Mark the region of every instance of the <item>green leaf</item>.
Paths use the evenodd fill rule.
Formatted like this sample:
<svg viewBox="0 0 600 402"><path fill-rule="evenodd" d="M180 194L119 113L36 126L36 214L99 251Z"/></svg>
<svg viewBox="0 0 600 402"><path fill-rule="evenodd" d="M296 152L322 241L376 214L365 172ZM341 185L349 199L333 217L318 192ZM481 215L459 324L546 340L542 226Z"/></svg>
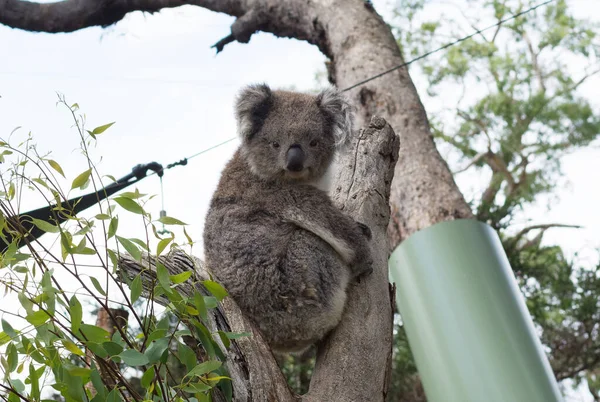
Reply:
<svg viewBox="0 0 600 402"><path fill-rule="evenodd" d="M229 349L231 343L229 339L224 331L218 331L218 334L226 349Z"/></svg>
<svg viewBox="0 0 600 402"><path fill-rule="evenodd" d="M12 372L16 369L19 362L17 349L13 343L11 342L8 346L6 350L7 360L7 368L8 374Z"/></svg>
<svg viewBox="0 0 600 402"><path fill-rule="evenodd" d="M147 339L147 342L151 342L158 339L166 336L167 332L167 330L165 329L159 329L155 330L151 333L150 334Z"/></svg>
<svg viewBox="0 0 600 402"><path fill-rule="evenodd" d="M14 198L15 194L15 186L13 182L10 182L9 187L7 194L8 199L11 200Z"/></svg>
<svg viewBox="0 0 600 402"><path fill-rule="evenodd" d="M118 226L118 219L117 217L113 217L110 222L107 234L107 239L109 239L114 236L115 236Z"/></svg>
<svg viewBox="0 0 600 402"><path fill-rule="evenodd" d="M76 366L70 363L63 363L63 367L67 370L70 375L76 377L87 377L91 374L91 370L88 368Z"/></svg>
<svg viewBox="0 0 600 402"><path fill-rule="evenodd" d="M210 360L205 362L201 363L192 369L186 376L202 376L202 375L213 371L219 368L223 364L219 361L215 360Z"/></svg>
<svg viewBox="0 0 600 402"><path fill-rule="evenodd" d="M166 350L169 344L170 337L165 337L152 342L144 354L145 354L151 364L158 362L158 361Z"/></svg>
<svg viewBox="0 0 600 402"><path fill-rule="evenodd" d="M149 251L148 247L146 242L145 242L140 239L134 238L130 238L129 240L136 244L143 250Z"/></svg>
<svg viewBox="0 0 600 402"><path fill-rule="evenodd" d="M4 332L0 332L0 346L1 346L7 343L11 340L11 337L7 334Z"/></svg>
<svg viewBox="0 0 600 402"><path fill-rule="evenodd" d="M103 214L99 214L95 215L95 218L99 220L107 220L111 218L110 215L102 213Z"/></svg>
<svg viewBox="0 0 600 402"><path fill-rule="evenodd" d="M161 254L164 249L168 246L168 244L172 242L174 238L172 237L168 238L167 238L160 240L157 246L156 256L157 254L157 256Z"/></svg>
<svg viewBox="0 0 600 402"><path fill-rule="evenodd" d="M118 355L123 361L126 364L130 366L139 366L148 364L149 362L148 357L136 350L129 349L124 351Z"/></svg>
<svg viewBox="0 0 600 402"><path fill-rule="evenodd" d="M34 182L39 184L47 189L50 189L47 183L43 180L39 178L32 178L31 180Z"/></svg>
<svg viewBox="0 0 600 402"><path fill-rule="evenodd" d="M112 122L107 124L99 126L93 129L92 132L95 136L96 135L103 133L105 131L115 123L116 122Z"/></svg>
<svg viewBox="0 0 600 402"><path fill-rule="evenodd" d="M191 277L192 273L191 271L186 271L188 272L183 272L179 274L173 275L170 276L170 280L175 284L179 284L184 282Z"/></svg>
<svg viewBox="0 0 600 402"><path fill-rule="evenodd" d="M111 341L107 341L102 344L102 347L106 350L110 357L111 356L115 356L120 354L125 349L121 345L115 342Z"/></svg>
<svg viewBox="0 0 600 402"><path fill-rule="evenodd" d="M71 328L73 333L77 334L82 321L82 306L74 294L69 301L69 312L71 320Z"/></svg>
<svg viewBox="0 0 600 402"><path fill-rule="evenodd" d="M62 168L61 167L56 161L52 160L47 160L50 166L62 176L66 178Z"/></svg>
<svg viewBox="0 0 600 402"><path fill-rule="evenodd" d="M197 359L196 355L193 350L184 344L178 342L178 357L181 363L185 365L188 372L193 369L196 364Z"/></svg>
<svg viewBox="0 0 600 402"><path fill-rule="evenodd" d="M115 388L107 395L106 400L106 402L122 402L123 400L121 395L117 388Z"/></svg>
<svg viewBox="0 0 600 402"><path fill-rule="evenodd" d="M217 299L215 297L209 296L204 296L203 298L206 308L209 309L216 308L218 305Z"/></svg>
<svg viewBox="0 0 600 402"><path fill-rule="evenodd" d="M11 338L15 338L17 337L17 333L9 323L3 319L1 319L1 323L3 331Z"/></svg>
<svg viewBox="0 0 600 402"><path fill-rule="evenodd" d="M130 212L138 214L143 214L145 213L142 207L135 201L131 199L123 197L117 197L113 199L113 200L118 203L121 207Z"/></svg>
<svg viewBox="0 0 600 402"><path fill-rule="evenodd" d="M100 358L104 358L109 357L109 353L105 350L103 346L98 343L94 342L86 342L86 347L96 355L100 357Z"/></svg>
<svg viewBox="0 0 600 402"><path fill-rule="evenodd" d="M200 393L205 392L211 389L212 387L202 382L197 382L199 383L189 383L182 387L182 390L186 392L193 393Z"/></svg>
<svg viewBox="0 0 600 402"><path fill-rule="evenodd" d="M135 192L126 192L120 193L120 197L123 197L133 199L138 199L143 197L147 195L145 194L140 193L138 189L136 188Z"/></svg>
<svg viewBox="0 0 600 402"><path fill-rule="evenodd" d="M9 379L9 382L10 384L17 392L22 393L25 391L25 386L23 382L21 380L17 379Z"/></svg>
<svg viewBox="0 0 600 402"><path fill-rule="evenodd" d="M191 238L187 232L185 228L183 228L183 231L186 238L188 242L188 244L192 245L193 243L192 239Z"/></svg>
<svg viewBox="0 0 600 402"><path fill-rule="evenodd" d="M171 292L170 283L170 278L169 274L167 270L164 266L163 264L158 263L157 262L156 267L157 278L162 287L168 292Z"/></svg>
<svg viewBox="0 0 600 402"><path fill-rule="evenodd" d="M113 268L112 272L115 273L118 265L118 259L117 255L114 250L108 249L107 248L107 253L112 264Z"/></svg>
<svg viewBox="0 0 600 402"><path fill-rule="evenodd" d="M62 339L61 341L64 347L70 352L79 356L83 356L86 354L78 348L76 344L71 341L66 339Z"/></svg>
<svg viewBox="0 0 600 402"><path fill-rule="evenodd" d="M45 232L53 233L57 233L60 231L59 227L42 220L34 218L31 218L32 223L41 230Z"/></svg>
<svg viewBox="0 0 600 402"><path fill-rule="evenodd" d="M106 292L103 288L99 282L95 277L91 276L90 275L90 280L91 280L93 285L98 292L104 296L106 296Z"/></svg>
<svg viewBox="0 0 600 402"><path fill-rule="evenodd" d="M199 313L200 317L204 320L207 320L207 309L203 296L198 292L197 291L194 295L194 304Z"/></svg>
<svg viewBox="0 0 600 402"><path fill-rule="evenodd" d="M216 297L218 301L220 301L229 294L227 292L219 283L210 280L206 280L202 282L206 289Z"/></svg>
<svg viewBox="0 0 600 402"><path fill-rule="evenodd" d="M214 342L209 331L203 324L196 320L192 320L193 325L197 330L196 335L208 355L211 359L215 357L217 352L216 351Z"/></svg>
<svg viewBox="0 0 600 402"><path fill-rule="evenodd" d="M102 343L106 341L110 340L110 333L102 328L93 325L85 324L81 324L80 328L80 332L84 335L87 340L93 342L98 343Z"/></svg>
<svg viewBox="0 0 600 402"><path fill-rule="evenodd" d="M143 388L147 389L151 384L154 379L155 375L155 371L154 366L152 366L146 370L142 376L141 380L141 384Z"/></svg>
<svg viewBox="0 0 600 402"><path fill-rule="evenodd" d="M141 276L137 275L134 279L131 284L130 291L131 291L130 295L131 301L132 304L136 302L139 298L141 296L142 290L142 285Z"/></svg>
<svg viewBox="0 0 600 402"><path fill-rule="evenodd" d="M132 257L137 261L141 261L141 252L134 243L127 239L119 236L115 236L119 242Z"/></svg>
<svg viewBox="0 0 600 402"><path fill-rule="evenodd" d="M50 317L45 311L41 310L29 314L26 316L26 320L33 325L37 327L47 322Z"/></svg>
<svg viewBox="0 0 600 402"><path fill-rule="evenodd" d="M103 401L102 402L106 401L106 395L108 391L102 380L102 378L99 373L97 369L97 368L94 367L91 372L90 374L90 378L97 394L96 396L99 397L99 401Z"/></svg>
<svg viewBox="0 0 600 402"><path fill-rule="evenodd" d="M30 362L29 369L29 376L28 378L31 386L30 393L30 397L34 400L39 400L40 398L40 393L39 378L40 376L37 370L35 370L34 366Z"/></svg>
<svg viewBox="0 0 600 402"><path fill-rule="evenodd" d="M187 224L175 218L170 217L166 216L164 216L160 218L159 217L158 221L166 225L187 225Z"/></svg>
<svg viewBox="0 0 600 402"><path fill-rule="evenodd" d="M80 188L86 187L85 186L88 181L92 171L92 169L90 168L77 176L73 181L72 184L71 189Z"/></svg>
<svg viewBox="0 0 600 402"><path fill-rule="evenodd" d="M18 298L21 305L25 310L28 314L33 313L33 304L22 291L18 294Z"/></svg>

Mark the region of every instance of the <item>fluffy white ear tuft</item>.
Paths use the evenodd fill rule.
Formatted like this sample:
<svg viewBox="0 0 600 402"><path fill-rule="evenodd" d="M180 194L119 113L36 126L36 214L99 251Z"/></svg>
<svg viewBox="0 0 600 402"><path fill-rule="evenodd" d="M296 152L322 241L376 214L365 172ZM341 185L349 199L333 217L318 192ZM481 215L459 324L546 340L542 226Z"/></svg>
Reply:
<svg viewBox="0 0 600 402"><path fill-rule="evenodd" d="M352 133L354 122L354 109L349 101L343 93L334 87L331 87L321 92L317 97L317 103L322 110L328 115L332 124L333 134L337 145L342 145L346 143Z"/></svg>
<svg viewBox="0 0 600 402"><path fill-rule="evenodd" d="M249 140L259 130L267 116L272 104L272 92L268 85L264 84L254 84L246 87L241 90L237 98L235 108L235 113L237 121L238 133L242 140Z"/></svg>

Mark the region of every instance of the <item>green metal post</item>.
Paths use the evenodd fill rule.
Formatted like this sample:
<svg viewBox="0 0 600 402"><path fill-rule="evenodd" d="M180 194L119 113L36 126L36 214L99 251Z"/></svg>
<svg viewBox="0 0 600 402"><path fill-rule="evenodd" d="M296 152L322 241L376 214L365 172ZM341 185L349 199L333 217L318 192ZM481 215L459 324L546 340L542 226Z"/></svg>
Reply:
<svg viewBox="0 0 600 402"><path fill-rule="evenodd" d="M515 279L498 236L491 227L475 220L458 220L438 224L413 234L394 251L390 259L390 270L397 287L397 303L429 402L553 402L562 400L558 387Z"/></svg>

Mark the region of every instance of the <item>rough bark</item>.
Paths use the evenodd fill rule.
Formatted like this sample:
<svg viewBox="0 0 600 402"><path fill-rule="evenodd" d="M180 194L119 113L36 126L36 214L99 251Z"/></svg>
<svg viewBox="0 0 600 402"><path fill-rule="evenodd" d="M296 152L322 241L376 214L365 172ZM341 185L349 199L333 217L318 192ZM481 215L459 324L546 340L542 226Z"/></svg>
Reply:
<svg viewBox="0 0 600 402"><path fill-rule="evenodd" d="M368 128L354 136L350 146L339 156L340 168L334 181L333 199L337 206L358 221L365 223L372 229L373 241L374 273L349 287L347 304L341 324L318 347L317 359L309 390L301 399L312 402L333 401L384 401L388 386L392 336L392 294L389 289L387 269L388 250L386 230L389 219L389 202L390 186L398 155L399 139L383 118L374 117ZM232 341L232 346L227 352L227 365L231 375L236 402L255 401L294 401L300 398L292 394L269 348L254 325L245 317L233 300L227 298L211 317L211 331L251 332L253 336ZM208 271L198 259L193 259L179 251L159 259L172 275L185 271L195 271L198 279L208 279ZM129 279L142 272L147 294L155 280L155 272L145 267L155 267L156 259L148 255L141 264L127 256L122 256L118 267ZM189 296L193 291L190 284L178 289Z"/></svg>
<svg viewBox="0 0 600 402"><path fill-rule="evenodd" d="M254 32L261 30L282 37L293 37L316 45L330 59L329 70L331 80L340 88L345 88L388 69L403 63L401 53L389 28L367 0L297 0L293 1L265 0L70 0L57 3L39 4L16 0L0 0L0 23L27 30L54 32L70 31L93 25L104 26L119 21L128 11L139 10L153 12L162 8L190 4L238 17L231 28L231 32L214 46L220 51L228 43L235 40L246 43ZM472 212L457 188L448 167L435 148L426 114L406 68L400 69L349 91L351 97L359 107L358 111L359 123L363 126L374 114L384 117L400 137L403 145L391 192L392 216L389 231L392 247L414 232L441 221L473 217Z"/></svg>

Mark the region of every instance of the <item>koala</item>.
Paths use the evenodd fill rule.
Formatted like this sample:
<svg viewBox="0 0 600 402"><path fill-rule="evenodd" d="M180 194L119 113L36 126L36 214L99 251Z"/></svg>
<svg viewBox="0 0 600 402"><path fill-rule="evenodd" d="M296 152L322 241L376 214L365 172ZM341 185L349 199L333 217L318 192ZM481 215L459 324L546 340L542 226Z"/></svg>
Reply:
<svg viewBox="0 0 600 402"><path fill-rule="evenodd" d="M352 114L350 106L337 89L328 89L317 95L272 90L265 84L245 87L238 96L235 111L241 145L224 169L207 214L203 236L206 265L224 286L246 315L253 320L274 352L299 352L320 340L340 322L346 300L346 288L352 279L373 271L369 242L371 235L368 227L355 221L335 207L327 193L314 186L331 164L337 149L345 143L352 128Z"/></svg>

